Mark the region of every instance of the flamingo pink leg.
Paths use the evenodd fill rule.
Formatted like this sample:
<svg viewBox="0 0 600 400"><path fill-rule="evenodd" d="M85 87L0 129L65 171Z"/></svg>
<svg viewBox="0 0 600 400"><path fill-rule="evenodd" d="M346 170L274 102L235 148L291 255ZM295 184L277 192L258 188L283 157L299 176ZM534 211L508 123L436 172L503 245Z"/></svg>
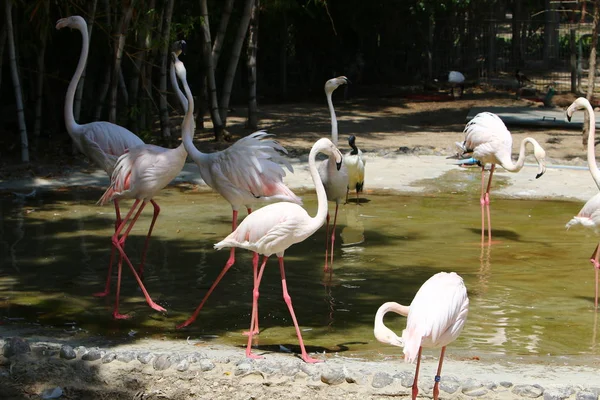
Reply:
<svg viewBox="0 0 600 400"><path fill-rule="evenodd" d="M492 178L495 167L495 164L492 164L488 181L487 187L485 190L485 166L482 166L481 179L481 196L480 200L481 206L481 214L482 218L481 227L482 225L481 232L482 243L483 245L485 234L485 217L487 211L488 229L488 242L491 242L491 225L490 206L489 208L490 200L489 193L491 186Z"/></svg>
<svg viewBox="0 0 600 400"><path fill-rule="evenodd" d="M160 311L166 311L164 308L158 305L151 299L140 278L124 250L123 247L127 237L145 206L146 203L136 199L130 210L113 236L112 241L114 246L116 247L120 254L120 258L125 260L132 271L140 287L149 306L155 310ZM130 220L131 216L140 202L142 202L134 217L128 225L126 230L120 238L119 236L127 223ZM113 316L117 319L127 318L128 317L118 313L118 297L117 299ZM119 293L120 287L117 288L117 293ZM122 261L121 259L119 265Z"/></svg>
<svg viewBox="0 0 600 400"><path fill-rule="evenodd" d="M334 219L331 237L330 242L331 242L330 259L330 263L329 267L331 271L333 268L334 250L335 236L335 232L337 220L338 210L338 204L336 201L336 206L335 210Z"/></svg>
<svg viewBox="0 0 600 400"><path fill-rule="evenodd" d="M600 256L600 243L599 243L593 253L590 259L590 262L594 265L595 275L595 297L594 306L597 310L598 307L599 281L599 276L600 264L599 260Z"/></svg>
<svg viewBox="0 0 600 400"><path fill-rule="evenodd" d="M93 293L93 296L98 297L103 297L107 296L110 292L110 284L112 269L115 253L115 247L111 245L111 252L109 265L107 277L105 286L105 290L103 292L99 292ZM115 232L116 232L121 223L122 219L121 220L120 210L117 199L113 200L116 215L115 228Z"/></svg>
<svg viewBox="0 0 600 400"><path fill-rule="evenodd" d="M253 317L251 321L250 331L243 332L244 335L259 335L258 316L258 307L256 307L256 311L253 310ZM256 291L260 282L258 279L258 263L259 257L258 253L253 253L252 266L253 264L253 280L254 288Z"/></svg>
<svg viewBox="0 0 600 400"><path fill-rule="evenodd" d="M282 284L283 294L284 300L287 305L293 321L296 331L301 349L302 354L302 358L305 362L310 363L316 363L324 361L322 360L316 359L309 356L306 351L296 317L293 309L291 297L289 295L286 282L283 257L278 257L279 261ZM262 266L261 268L261 274L262 272Z"/></svg>
<svg viewBox="0 0 600 400"><path fill-rule="evenodd" d="M433 391L433 398L434 400L438 400L439 396L439 383L441 379L441 373L444 355L445 355L446 346L443 346L441 350L440 358L434 384Z"/></svg>
<svg viewBox="0 0 600 400"><path fill-rule="evenodd" d="M326 219L326 243L325 262L324 271L326 272L330 271L330 268L328 264L329 258L328 254L329 248L329 228L330 216L329 212L327 212Z"/></svg>
<svg viewBox="0 0 600 400"><path fill-rule="evenodd" d="M248 341L246 351L246 357L253 359L260 359L264 357L257 355L252 353L251 349L255 328L258 329L257 321L259 290L260 282L269 256L264 256L260 269L257 276L253 290L253 300L251 318L251 324L250 329L248 332ZM258 254L256 258L258 262Z"/></svg>
<svg viewBox="0 0 600 400"><path fill-rule="evenodd" d="M418 393L418 377L420 366L422 347L419 347L418 357L417 358L417 362L414 379L412 387L412 400L416 400Z"/></svg>
<svg viewBox="0 0 600 400"><path fill-rule="evenodd" d="M143 277L143 272L145 264L146 256L150 238L153 230L154 225L158 217L161 210L159 206L154 200L150 200L154 208L153 218L150 225L144 245L143 251L142 252L141 261L140 265L138 269L140 277L144 278Z"/></svg>

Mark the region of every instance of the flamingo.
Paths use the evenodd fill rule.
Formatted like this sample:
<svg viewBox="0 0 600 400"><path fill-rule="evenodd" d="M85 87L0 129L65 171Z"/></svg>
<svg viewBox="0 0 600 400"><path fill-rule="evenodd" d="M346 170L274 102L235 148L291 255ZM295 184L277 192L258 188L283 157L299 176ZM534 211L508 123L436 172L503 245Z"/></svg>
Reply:
<svg viewBox="0 0 600 400"><path fill-rule="evenodd" d="M184 55L187 45L186 40L180 40L173 43L171 47L172 50L171 55L172 60L171 65L169 72L171 84L181 105L183 109L184 113L187 112L188 106L188 101L185 95L181 90L177 81L176 70L175 66L179 61L178 56L183 53Z"/></svg>
<svg viewBox="0 0 600 400"><path fill-rule="evenodd" d="M116 298L113 314L114 319L125 319L129 317L118 312L120 290L122 259L126 261L133 273L150 307L158 311L167 311L152 301L138 274L124 251L124 244L129 234L147 203L149 202L153 205L154 211L148 234L149 239L160 211L160 207L153 198L159 192L178 175L184 166L187 155L183 142L175 150L147 144L132 148L126 153L119 157L111 178L111 184L98 202L101 206L112 200L124 198L136 199L112 237L113 246L119 251L120 255L118 266ZM193 114L194 106L193 99L188 86L184 86L189 105L181 127L183 131L193 129ZM173 54L173 65L180 80L186 80L186 70L182 63Z"/></svg>
<svg viewBox="0 0 600 400"><path fill-rule="evenodd" d="M252 205L261 202L284 201L302 205L301 199L292 192L283 182L284 172L283 165L292 173L294 168L279 152L287 154L286 149L273 140L266 138L271 136L264 131L257 131L241 139L225 150L209 154L203 153L197 149L193 143L193 129L184 129L182 133L183 143L190 156L198 166L202 178L206 184L215 190L230 203L233 211L232 222L232 232L237 229L238 208L245 206L250 216L252 209ZM194 322L208 298L223 277L235 262L235 246L230 249L230 256L222 270L198 306L189 318L176 328L182 328ZM255 330L254 334L258 334L258 319L256 318ZM253 270L255 282L257 277L257 266ZM253 263L258 262L258 255L255 253ZM181 83L187 88L187 82L184 78Z"/></svg>
<svg viewBox="0 0 600 400"><path fill-rule="evenodd" d="M348 201L348 193L351 189L356 191L357 204L359 204L358 194L363 191L365 167L366 163L362 155L362 151L358 149L355 143L355 135L348 136L348 142L352 150L344 155L344 163L347 168L349 181L346 193L346 204Z"/></svg>
<svg viewBox="0 0 600 400"><path fill-rule="evenodd" d="M575 100L567 109L566 114L569 121L576 110L583 110L588 113L589 117L587 158L589 170L595 182L600 190L600 171L597 165L595 155L595 116L593 108L586 98L580 97ZM600 192L585 203L580 212L565 225L567 229L575 225L580 225L597 229L600 225ZM589 260L593 264L595 272L595 294L594 307L598 309L599 276L600 264L599 259L600 255L600 242L596 247Z"/></svg>
<svg viewBox="0 0 600 400"><path fill-rule="evenodd" d="M409 306L405 306L394 302L387 302L380 306L376 313L374 325L374 335L378 341L396 346L403 347L405 361L412 363L416 358L417 364L412 389L412 400L416 399L418 392L418 377L422 348L441 348L441 352L433 392L433 399L438 399L440 377L446 346L458 338L466 321L469 307L469 301L463 279L457 274L453 272L440 272L429 278L420 288ZM391 311L407 317L407 327L400 338L382 322L386 313Z"/></svg>
<svg viewBox="0 0 600 400"><path fill-rule="evenodd" d="M326 222L326 246L324 271L330 271L333 266L333 251L335 239L335 230L339 205L347 193L349 180L348 175L348 171L344 163L340 169L333 160L334 156L330 155L328 159L324 160L319 166L318 170L326 192L328 201L335 202L335 211L332 231L330 239L329 232L330 213L327 211ZM336 116L332 101L332 92L341 85L350 83L346 76L341 76L328 80L325 84L325 92L330 113L331 123L331 141L336 147L338 143L338 132ZM328 261L329 241L331 241L331 259L329 266Z"/></svg>
<svg viewBox="0 0 600 400"><path fill-rule="evenodd" d="M64 114L66 129L79 150L89 158L97 166L103 169L110 177L114 170L117 159L129 149L144 144L142 140L132 132L121 126L105 121L98 121L80 125L75 120L73 110L73 104L76 89L86 64L89 51L89 39L86 21L80 16L76 15L60 19L55 23L58 30L67 27L79 30L82 36L82 47L77 67L67 89L64 108ZM114 204L116 216L115 231L121 223L121 217L118 200L115 199ZM106 284L105 291L93 294L99 296L108 296L110 285L110 273ZM114 248L111 253L111 264L114 257ZM140 274L143 270L144 261L140 265ZM145 249L141 258L144 260L145 254ZM146 245L150 235L147 235Z"/></svg>
<svg viewBox="0 0 600 400"><path fill-rule="evenodd" d="M306 351L287 288L284 267L284 253L291 245L304 241L322 226L325 221L327 212L327 201L325 189L317 170L315 158L317 153L324 153L330 156L337 168L341 167L343 158L341 153L329 139L321 138L313 146L309 155L309 170L315 186L318 203L318 209L315 217L311 217L306 210L296 203L288 202L282 202L268 205L248 215L235 230L224 239L214 245L215 249L230 248L243 248L264 256L254 283L252 313L246 355L250 358L262 358L250 352L253 334L255 327L260 283L267 260L273 254L277 254L281 275L284 300L288 307L295 327L301 349L302 359L309 364L323 361L309 357ZM253 262L254 271L258 266L258 258L254 257Z"/></svg>
<svg viewBox="0 0 600 400"><path fill-rule="evenodd" d="M456 71L449 71L448 77L448 81L451 87L451 97L454 98L454 93L453 91L455 87L459 87L460 91L459 98L462 98L463 93L464 89L465 76L460 72Z"/></svg>
<svg viewBox="0 0 600 400"><path fill-rule="evenodd" d="M491 223L489 206L490 202L489 193L496 163L500 165L509 172L518 172L523 168L525 159L525 145L530 142L533 146L534 154L539 167L536 179L542 176L546 171L544 150L535 139L528 137L522 140L518 161L514 162L511 157L512 145L512 136L501 119L495 114L488 112L483 112L478 114L466 124L464 131L465 139L463 143L457 143L462 153L469 153L481 163L481 196L480 200L482 216L482 244L484 240L485 230L484 205L487 212L488 228L488 239L491 244ZM485 164L492 164L491 166L487 189L485 187Z"/></svg>

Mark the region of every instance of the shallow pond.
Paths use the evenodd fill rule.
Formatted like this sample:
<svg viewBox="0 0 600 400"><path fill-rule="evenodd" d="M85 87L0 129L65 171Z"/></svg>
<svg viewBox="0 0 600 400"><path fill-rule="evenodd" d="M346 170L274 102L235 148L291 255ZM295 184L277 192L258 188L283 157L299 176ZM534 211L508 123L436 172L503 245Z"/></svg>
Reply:
<svg viewBox="0 0 600 400"><path fill-rule="evenodd" d="M566 231L564 225L580 208L582 203L558 201L504 200L492 197L493 246L480 246L480 209L477 189L449 194L408 196L382 193L368 193L360 204L350 203L341 207L333 274L323 273L325 228L305 241L290 248L285 257L288 286L308 350L370 358L401 354L401 349L378 343L373 336L373 317L379 305L388 300L408 304L422 283L438 271L455 271L464 278L472 304L464 332L448 351L458 357L573 356L600 355L597 314L593 309L593 269L588 260L598 240L592 232L581 229ZM154 312L146 304L129 270L124 266L120 312L132 315L131 320L113 321L114 283L108 298L95 298L91 294L103 289L107 271L114 212L111 206L99 207L94 204L102 193L96 189L74 188L41 193L31 198L16 197L8 192L0 196L0 322L50 325L108 337L153 337L190 338L244 346L247 340L240 334L249 327L252 285L251 254L239 249L237 262L218 286L194 324L182 330L174 329L193 311L227 260L229 251L216 251L211 247L230 232L231 207L218 195L182 185L164 190L157 199L162 208L149 249L144 280L151 297L169 311L165 314ZM282 295L276 257L270 260L261 285L259 310L261 332L256 344L265 349L297 348L297 338ZM132 232L125 247L134 265L138 263L151 213L150 205ZM390 314L386 319L388 326L400 334L407 320ZM302 193L306 208L314 215L316 208L314 192Z"/></svg>

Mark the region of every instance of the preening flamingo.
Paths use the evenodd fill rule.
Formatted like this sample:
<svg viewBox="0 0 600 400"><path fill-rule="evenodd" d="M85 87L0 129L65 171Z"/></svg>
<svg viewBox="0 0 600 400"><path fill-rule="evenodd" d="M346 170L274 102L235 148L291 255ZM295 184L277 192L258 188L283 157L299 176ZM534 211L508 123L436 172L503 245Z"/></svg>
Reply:
<svg viewBox="0 0 600 400"><path fill-rule="evenodd" d="M286 149L271 139L267 139L270 135L263 131L257 131L241 139L225 150L209 154L203 153L197 149L193 143L193 129L185 129L182 134L183 142L190 156L198 166L201 176L205 183L224 197L231 205L233 211L232 222L232 232L237 228L238 208L245 206L250 215L252 205L261 202L285 201L302 204L301 199L292 192L283 182L284 172L283 165L292 173L294 169L281 153L287 154ZM223 277L235 262L235 248L231 247L229 258L224 267L192 315L182 324L178 328L186 327L194 321L208 298ZM254 280L256 280L258 269L254 268ZM187 81L181 80L184 87L188 86ZM255 255L255 261L258 262L258 255ZM258 324L256 324L256 333L258 333Z"/></svg>
<svg viewBox="0 0 600 400"><path fill-rule="evenodd" d="M589 117L588 136L587 159L589 169L592 177L600 190L600 171L597 165L595 155L595 116L593 108L586 98L580 97L571 104L566 111L566 115L569 121L576 110L582 110L588 113ZM567 229L575 225L580 225L592 228L596 230L600 227L600 192L585 203L579 213L566 224ZM593 264L595 272L595 294L594 307L598 308L599 276L600 264L599 260L600 256L600 243L598 243L589 261Z"/></svg>
<svg viewBox="0 0 600 400"><path fill-rule="evenodd" d="M330 238L329 233L330 212L327 212L325 265L323 270L328 271L333 267L333 252L335 240L335 232L339 203L344 199L348 189L348 172L344 163L340 169L336 164L334 157L330 155L328 159L324 160L319 166L318 170L326 192L328 200L335 202L335 210L333 226ZM325 92L330 113L331 125L331 140L336 147L338 144L338 135L337 120L332 101L332 93L341 85L350 83L346 76L341 76L328 80L325 84ZM329 248L331 254L330 263L328 266L328 254ZM328 245L331 241L331 247Z"/></svg>
<svg viewBox="0 0 600 400"><path fill-rule="evenodd" d="M82 37L82 47L77 67L67 89L64 108L64 114L66 129L79 150L89 158L97 166L103 169L110 177L114 170L117 159L129 149L144 144L142 140L132 132L121 126L105 121L98 121L80 125L75 120L73 110L74 97L78 83L85 68L89 51L89 39L86 21L78 15L57 20L56 29L61 29L67 27L79 30ZM115 229L121 224L121 216L118 202L115 198L114 204L116 216ZM105 291L95 294L99 296L106 296L109 292L109 280L107 280ZM114 259L114 248L110 258ZM143 271L143 260L139 269Z"/></svg>
<svg viewBox="0 0 600 400"><path fill-rule="evenodd" d="M327 212L327 201L325 189L317 170L315 157L317 153L324 153L330 156L337 168L341 167L343 158L341 153L329 139L321 138L313 145L308 159L310 173L315 186L318 203L317 215L313 218L300 205L289 202L282 202L268 205L248 215L240 224L238 228L224 239L213 246L217 249L240 247L254 252L264 256L261 266L254 283L252 313L246 355L251 358L262 358L251 353L251 346L253 334L256 329L256 317L260 283L267 260L273 254L277 255L279 262L284 300L288 307L295 327L302 353L302 358L305 362L312 363L323 361L308 357L287 288L284 267L284 252L294 244L304 241L322 226L325 221ZM253 267L255 272L259 264L256 256L253 260Z"/></svg>
<svg viewBox="0 0 600 400"><path fill-rule="evenodd" d="M348 201L348 193L351 189L356 191L356 200L359 205L359 192L363 191L366 160L363 158L362 151L358 149L355 143L355 135L348 136L348 142L352 150L344 155L344 163L346 166L348 173L349 182L347 187L346 196L346 204Z"/></svg>
<svg viewBox="0 0 600 400"><path fill-rule="evenodd" d="M441 352L433 392L433 398L438 399L440 377L446 346L458 338L466 321L469 307L469 301L463 279L456 273L439 272L428 279L419 289L409 307L393 302L388 302L379 307L375 316L374 333L377 340L381 342L404 348L405 361L412 363L416 358L417 364L412 389L412 400L416 399L418 392L418 377L422 348L441 348ZM407 326L400 337L384 325L383 320L385 314L391 311L407 317Z"/></svg>
<svg viewBox="0 0 600 400"><path fill-rule="evenodd" d="M487 212L488 228L488 240L491 244L491 223L489 206L490 202L489 193L496 163L500 165L509 172L518 172L523 168L525 160L525 145L530 142L533 146L534 156L539 166L536 178L540 177L546 172L545 159L545 152L535 139L528 137L524 139L521 144L518 160L514 163L511 156L512 146L512 136L501 119L495 114L488 112L483 112L478 114L466 124L464 131L465 139L463 143L456 143L463 153L469 153L481 163L481 200L482 228L481 232L483 244L485 232L485 216L484 207ZM485 183L485 164L492 164L486 190Z"/></svg>
<svg viewBox="0 0 600 400"><path fill-rule="evenodd" d="M457 71L449 71L448 78L448 83L450 84L451 90L451 97L454 98L454 88L458 87L459 88L460 88L459 98L462 98L464 90L464 87L465 77L461 72Z"/></svg>
<svg viewBox="0 0 600 400"><path fill-rule="evenodd" d="M124 250L124 244L129 234L147 203L150 202L154 208L153 216L148 233L149 239L161 208L152 198L179 174L184 166L187 154L183 143L175 149L168 149L161 147L147 144L133 148L119 158L111 178L111 184L99 201L100 206L115 199L127 198L135 200L131 208L115 232L112 238L113 245L120 253L118 268L116 297L113 315L114 319L123 319L129 317L118 312L120 289L122 260L125 259L139 284L148 303L152 308L158 311L166 311L164 308L153 302ZM193 129L193 113L194 107L193 98L187 86L185 86L186 95L189 105L182 126L183 131ZM172 67L175 67L178 77L182 80L186 80L186 70L182 63L174 57Z"/></svg>

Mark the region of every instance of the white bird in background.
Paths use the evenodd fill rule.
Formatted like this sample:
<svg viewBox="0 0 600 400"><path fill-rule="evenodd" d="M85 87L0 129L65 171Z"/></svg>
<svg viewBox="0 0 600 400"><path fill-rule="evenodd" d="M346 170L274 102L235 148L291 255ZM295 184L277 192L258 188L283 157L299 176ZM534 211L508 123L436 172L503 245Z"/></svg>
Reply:
<svg viewBox="0 0 600 400"><path fill-rule="evenodd" d="M356 147L355 140L355 135L348 136L348 142L352 150L344 155L344 163L346 166L348 173L349 182L347 187L346 196L346 204L348 201L348 193L351 189L356 191L356 201L359 205L359 192L363 191L366 160L364 160L361 150Z"/></svg>
<svg viewBox="0 0 600 400"><path fill-rule="evenodd" d="M67 27L79 30L82 36L82 47L77 67L68 87L65 100L64 114L66 129L79 150L89 158L97 166L103 169L110 177L114 170L117 159L129 149L144 144L142 140L132 132L121 126L105 121L98 121L80 125L75 120L73 110L74 97L78 83L85 68L89 51L89 39L86 21L78 15L57 20L56 29L61 29ZM121 216L118 201L114 200L114 204L116 216L115 229L121 224ZM110 285L110 272L103 292L95 293L96 296L108 296ZM140 266L142 272L145 258L145 249ZM114 247L111 253L111 264L114 257ZM146 240L146 248L149 235Z"/></svg>
<svg viewBox="0 0 600 400"><path fill-rule="evenodd" d="M600 190L600 171L597 166L595 154L595 116L593 108L586 98L580 97L571 104L566 111L566 115L569 121L576 110L583 110L588 113L589 117L588 134L588 142L587 155L588 167L593 178ZM600 192L585 203L579 213L566 224L567 229L575 225L580 225L592 228L596 230L600 227ZM600 256L600 243L598 243L589 261L593 264L595 272L595 294L594 307L598 308L599 276L600 264L599 260Z"/></svg>
<svg viewBox="0 0 600 400"><path fill-rule="evenodd" d="M472 153L472 157L480 161L482 169L481 176L481 196L480 200L482 217L482 244L485 236L485 219L484 207L487 211L488 229L488 240L491 244L491 223L489 206L490 202L489 193L496 163L500 165L509 172L518 172L523 168L525 160L525 144L532 143L534 150L534 155L539 166L536 178L540 177L546 172L545 161L545 152L535 139L528 137L522 140L518 161L514 162L511 157L512 145L512 136L501 119L495 114L488 112L483 112L476 115L472 120L468 122L464 130L465 139L463 143L456 143L463 154L458 155L462 157L466 153ZM485 164L492 164L486 190L485 183Z"/></svg>
<svg viewBox="0 0 600 400"><path fill-rule="evenodd" d="M335 232L339 203L344 199L348 189L348 172L344 163L341 168L337 167L332 155L331 155L319 165L318 171L325 188L328 200L332 201L336 204L331 237L329 235L329 229L330 215L327 211L326 243L325 262L324 271L330 271L333 266L333 252L335 240ZM331 123L331 140L336 147L338 144L338 132L336 116L332 101L332 92L341 85L350 83L344 75L327 81L325 85L325 92L330 113ZM328 266L328 252L331 248L330 264ZM331 241L331 247L328 245Z"/></svg>
<svg viewBox="0 0 600 400"><path fill-rule="evenodd" d="M267 260L274 253L278 257L282 282L283 296L291 315L295 327L302 353L302 359L306 362L311 363L323 361L309 357L305 349L301 334L287 288L284 267L284 252L294 244L304 241L322 226L325 221L327 210L327 200L324 186L317 171L315 158L317 153L326 153L339 169L341 167L343 156L329 139L321 138L313 145L308 160L310 173L315 186L318 203L317 215L313 218L309 215L304 208L297 204L289 202L282 202L265 206L250 214L244 219L236 230L214 246L217 250L228 247L233 248L237 247L249 250L264 256L254 287L252 314L246 356L253 358L261 358L251 353L252 336L255 329L255 325L259 293L259 286ZM253 262L256 268L258 260L254 258Z"/></svg>
<svg viewBox="0 0 600 400"><path fill-rule="evenodd" d="M374 334L377 340L381 342L404 348L405 361L412 363L416 358L417 364L412 389L412 400L416 399L418 392L418 377L422 348L441 348L441 352L433 392L433 398L437 400L439 393L439 382L446 346L458 338L466 321L469 307L469 301L463 279L456 273L439 272L428 279L419 289L409 307L393 302L388 302L379 307L375 317L374 328ZM391 311L407 317L407 326L400 337L384 325L383 320L386 313Z"/></svg>
<svg viewBox="0 0 600 400"><path fill-rule="evenodd" d="M175 64L179 62L178 56L186 51L187 44L185 40L180 40L173 43L171 47L172 52L171 53L171 67L169 71L170 76L171 84L180 103L182 107L184 113L186 113L188 109L188 101L185 95L180 88L177 80Z"/></svg>
<svg viewBox="0 0 600 400"><path fill-rule="evenodd" d="M113 315L114 319L124 319L129 317L118 312L120 290L122 259L127 262L140 286L149 305L157 311L167 311L153 302L124 250L124 244L129 234L147 203L151 202L154 208L154 212L148 234L149 238L161 208L152 198L180 173L185 163L187 153L183 144L174 149L170 149L148 144L132 148L119 158L111 178L111 184L99 201L100 206L116 199L126 198L135 200L131 208L113 235L112 242L120 254L118 267L116 301ZM193 115L194 105L193 98L188 86L184 85L189 106L182 124L182 131L193 130ZM172 68L175 67L177 75L182 81L186 81L186 69L174 54Z"/></svg>
<svg viewBox="0 0 600 400"><path fill-rule="evenodd" d="M464 87L465 77L461 72L455 71L450 71L448 75L448 81L451 87L451 97L454 98L454 88L460 88L459 98L462 98L464 90Z"/></svg>
<svg viewBox="0 0 600 400"><path fill-rule="evenodd" d="M233 211L232 222L232 232L237 228L238 208L245 206L250 215L252 205L261 202L270 202L283 201L302 204L301 199L292 192L283 182L284 172L283 165L292 173L294 169L281 153L287 154L286 149L273 140L266 138L270 135L263 131L257 131L241 139L225 150L209 154L203 153L196 148L193 143L193 129L185 129L182 134L183 143L190 156L198 166L202 178L206 184L215 190L230 203ZM229 258L224 267L192 315L182 324L176 327L181 328L189 325L194 321L208 298L223 277L235 262L235 248L232 246ZM253 273L256 281L258 271L256 264ZM182 79L182 83L186 88L187 82ZM258 324L256 320L256 333L258 333ZM256 254L255 261L259 261Z"/></svg>

